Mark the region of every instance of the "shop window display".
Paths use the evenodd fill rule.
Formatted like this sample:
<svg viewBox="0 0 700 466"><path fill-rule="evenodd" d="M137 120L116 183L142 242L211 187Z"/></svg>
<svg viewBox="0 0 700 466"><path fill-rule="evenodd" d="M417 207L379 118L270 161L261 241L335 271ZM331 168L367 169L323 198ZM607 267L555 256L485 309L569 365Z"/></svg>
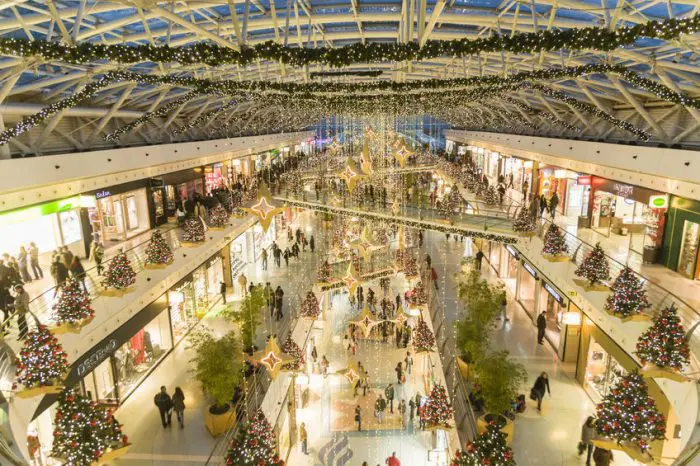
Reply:
<svg viewBox="0 0 700 466"><path fill-rule="evenodd" d="M215 259L211 260L207 268L207 280L208 302L213 304L218 298L220 294L220 283L224 281L223 270L223 261L221 257L216 257Z"/></svg>
<svg viewBox="0 0 700 466"><path fill-rule="evenodd" d="M168 350L172 348L172 341L168 313L164 311L152 321L140 330L115 352L114 361L119 394L122 401L138 385L140 381Z"/></svg>
<svg viewBox="0 0 700 466"><path fill-rule="evenodd" d="M596 403L602 400L602 398L608 394L611 388L616 385L620 377L627 373L618 362L593 338L591 338L587 362L584 387L587 392Z"/></svg>
<svg viewBox="0 0 700 466"><path fill-rule="evenodd" d="M175 343L179 342L198 321L196 310L194 292L194 286L192 281L188 281L168 293L168 300L170 307L170 315Z"/></svg>
<svg viewBox="0 0 700 466"><path fill-rule="evenodd" d="M116 387L114 375L113 358L108 358L83 379L85 394L92 400L104 404L110 405L118 403L118 395L116 391Z"/></svg>
<svg viewBox="0 0 700 466"><path fill-rule="evenodd" d="M547 323L546 334L548 340L552 343L555 348L558 348L560 341L560 334L561 324L565 308L558 299L561 299L558 292L548 283L543 281L540 299L540 310L545 311L545 315Z"/></svg>
<svg viewBox="0 0 700 466"><path fill-rule="evenodd" d="M193 281L195 305L197 317L201 319L205 315L208 310L208 295L206 271L205 266L201 266L193 272Z"/></svg>
<svg viewBox="0 0 700 466"><path fill-rule="evenodd" d="M518 299L528 313L534 314L536 281L534 274L534 269L530 264L524 263L521 271L520 280L521 280Z"/></svg>
<svg viewBox="0 0 700 466"><path fill-rule="evenodd" d="M688 221L684 221L681 250L679 258L678 268L678 272L691 279L700 277L700 262L698 254L698 250L700 246L700 224Z"/></svg>

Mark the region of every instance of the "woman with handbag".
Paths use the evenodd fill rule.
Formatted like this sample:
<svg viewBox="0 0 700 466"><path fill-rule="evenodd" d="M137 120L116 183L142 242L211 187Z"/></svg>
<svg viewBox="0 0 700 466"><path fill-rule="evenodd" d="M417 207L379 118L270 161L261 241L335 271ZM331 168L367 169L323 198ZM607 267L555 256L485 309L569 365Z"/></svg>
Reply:
<svg viewBox="0 0 700 466"><path fill-rule="evenodd" d="M538 412L541 412L541 407L542 401L545 395L545 390L551 397L551 393L549 385L548 376L546 372L542 372L540 376L536 380L534 385L531 390L530 398L537 401L537 408Z"/></svg>
<svg viewBox="0 0 700 466"><path fill-rule="evenodd" d="M594 446L592 442L595 435L595 419L593 416L589 416L585 422L582 427L581 435L581 439L579 443L579 455L582 455L587 449L587 454L586 465L590 466L590 462Z"/></svg>

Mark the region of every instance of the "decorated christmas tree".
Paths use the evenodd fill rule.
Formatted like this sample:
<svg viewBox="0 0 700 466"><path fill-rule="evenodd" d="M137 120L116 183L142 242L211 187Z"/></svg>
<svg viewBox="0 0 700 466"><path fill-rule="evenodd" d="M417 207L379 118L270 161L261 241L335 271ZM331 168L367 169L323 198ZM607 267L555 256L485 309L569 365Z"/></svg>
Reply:
<svg viewBox="0 0 700 466"><path fill-rule="evenodd" d="M281 370L292 371L296 371L302 369L304 365L305 361L303 352L299 346L294 341L291 337L289 334L281 349L281 351L289 356L293 357L294 361L283 365Z"/></svg>
<svg viewBox="0 0 700 466"><path fill-rule="evenodd" d="M284 465L284 461L279 458L276 452L276 437L271 426L262 411L258 410L245 427L241 429L236 437L232 442L226 458L226 464L229 466L280 466Z"/></svg>
<svg viewBox="0 0 700 466"><path fill-rule="evenodd" d="M424 352L429 352L433 351L436 343L436 341L433 333L425 321L421 317L414 331L413 342L415 352L419 353Z"/></svg>
<svg viewBox="0 0 700 466"><path fill-rule="evenodd" d="M457 453L450 466L480 466L484 465L493 466L515 466L515 462L513 458L513 452L506 442L507 436L495 423L491 422L486 426L486 430L475 439L467 444L465 449Z"/></svg>
<svg viewBox="0 0 700 466"><path fill-rule="evenodd" d="M187 218L184 225L183 241L192 243L201 242L205 240L204 226L199 218Z"/></svg>
<svg viewBox="0 0 700 466"><path fill-rule="evenodd" d="M541 253L555 256L556 255L562 255L568 252L568 245L567 245L563 234L558 226L553 223L549 226L544 238L544 247Z"/></svg>
<svg viewBox="0 0 700 466"><path fill-rule="evenodd" d="M320 305L318 299L312 291L309 291L306 296L304 300L302 301L300 313L301 317L312 320L317 318L320 314Z"/></svg>
<svg viewBox="0 0 700 466"><path fill-rule="evenodd" d="M417 306L421 306L427 304L428 300L428 296L427 296L425 288L422 281L418 281L409 295L409 302L413 305Z"/></svg>
<svg viewBox="0 0 700 466"><path fill-rule="evenodd" d="M527 208L523 207L518 214L513 224L513 229L515 232L528 233L535 231L536 227L535 221Z"/></svg>
<svg viewBox="0 0 700 466"><path fill-rule="evenodd" d="M598 434L619 442L625 441L637 446L643 451L647 449L651 441L665 438L666 422L664 416L657 410L654 400L648 396L648 388L642 376L635 371L622 377L597 407L597 419L595 427Z"/></svg>
<svg viewBox="0 0 700 466"><path fill-rule="evenodd" d="M460 193L457 185L456 184L451 187L450 192L446 198L448 207L451 213L459 209L462 205L463 199Z"/></svg>
<svg viewBox="0 0 700 466"><path fill-rule="evenodd" d="M598 242L594 248L584 259L578 268L574 272L575 275L587 279L590 285L594 285L610 279L609 266L608 261L602 248Z"/></svg>
<svg viewBox="0 0 700 466"><path fill-rule="evenodd" d="M46 326L39 325L36 331L29 332L20 351L16 369L17 377L13 388L21 386L27 389L59 385L65 377L68 371L67 355L63 350L56 337L50 332Z"/></svg>
<svg viewBox="0 0 700 466"><path fill-rule="evenodd" d="M229 219L229 213L220 203L215 206L209 210L209 226L215 228L221 228L227 226Z"/></svg>
<svg viewBox="0 0 700 466"><path fill-rule="evenodd" d="M651 306L648 301L646 292L641 281L637 278L635 274L629 267L625 267L616 278L612 286L612 294L608 296L604 309L622 317L628 317L641 314L643 310Z"/></svg>
<svg viewBox="0 0 700 466"><path fill-rule="evenodd" d="M403 264L403 271L406 277L414 277L418 275L418 265L416 259L410 254L405 256Z"/></svg>
<svg viewBox="0 0 700 466"><path fill-rule="evenodd" d="M236 204L233 196L231 192L227 190L219 190L215 192L216 199L217 198L221 204L227 211L232 212Z"/></svg>
<svg viewBox="0 0 700 466"><path fill-rule="evenodd" d="M61 291L58 301L52 306L53 316L53 320L58 324L76 324L86 319L94 317L94 310L92 309L89 295L84 289L80 282L73 277L65 283Z"/></svg>
<svg viewBox="0 0 700 466"><path fill-rule="evenodd" d="M59 396L54 425L52 456L61 459L65 465L78 466L88 466L96 462L110 449L122 448L128 444L128 439L122 432L121 427L109 409L102 407L71 390L67 390Z"/></svg>
<svg viewBox="0 0 700 466"><path fill-rule="evenodd" d="M486 190L485 194L484 195L484 200L486 204L491 206L499 204L499 195L494 186L489 186Z"/></svg>
<svg viewBox="0 0 700 466"><path fill-rule="evenodd" d="M123 290L134 284L136 280L136 274L133 269L129 260L124 252L120 251L109 263L102 282L103 287Z"/></svg>
<svg viewBox="0 0 700 466"><path fill-rule="evenodd" d="M477 182L474 190L477 197L481 198L485 198L488 188L486 184L481 182Z"/></svg>
<svg viewBox="0 0 700 466"><path fill-rule="evenodd" d="M145 264L167 264L173 261L173 254L171 249L159 229L153 231L149 245L147 246Z"/></svg>
<svg viewBox="0 0 700 466"><path fill-rule="evenodd" d="M677 314L677 309L672 305L661 310L653 320L653 325L640 336L636 346L636 354L643 364L653 364L662 368L669 368L679 371L689 364L689 344L683 327Z"/></svg>
<svg viewBox="0 0 700 466"><path fill-rule="evenodd" d="M318 276L317 281L324 283L329 283L333 280L332 273L332 269L327 260L321 266L318 271Z"/></svg>
<svg viewBox="0 0 700 466"><path fill-rule="evenodd" d="M423 417L427 428L438 428L442 427L449 428L449 423L453 416L453 409L450 404L447 396L447 392L444 386L440 384L436 384L431 391L429 397L424 406Z"/></svg>

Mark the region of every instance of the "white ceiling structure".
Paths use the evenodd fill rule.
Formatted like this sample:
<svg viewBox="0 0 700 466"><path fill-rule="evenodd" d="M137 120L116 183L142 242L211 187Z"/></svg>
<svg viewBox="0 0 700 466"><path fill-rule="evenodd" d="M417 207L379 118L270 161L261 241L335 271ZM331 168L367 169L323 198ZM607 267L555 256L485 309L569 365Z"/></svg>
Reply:
<svg viewBox="0 0 700 466"><path fill-rule="evenodd" d="M204 42L235 50L270 41L294 47L340 47L359 42L413 42L422 45L428 41L470 38L596 26L610 30L656 20L691 17L699 13L700 0L398 0L381 2L358 0L167 0L0 0L0 36L62 43L73 46L85 43L135 46L145 44L184 47ZM126 81L112 83L78 105L59 111L35 127L0 147L0 158L57 153L294 130L313 124L318 116L300 114L293 108L258 104L242 95L203 95L182 101L191 89L173 84L140 84ZM607 52L563 50L520 54L497 52L464 58L442 57L413 62L356 63L343 69L383 71L377 78L350 76L326 78L326 82L343 82L391 80L401 82L439 78L448 79L491 75L506 76L523 71L599 63L622 65L677 92L700 98L698 89L700 33L668 41L640 40L634 45ZM310 73L331 71L318 63L299 68L263 60L247 66L229 65L216 66L145 62L123 65L102 61L80 64L39 57L5 56L0 57L0 123L3 130L57 101L77 93L109 71L131 71L145 74L225 80L317 83ZM590 139L632 141L634 136L545 92L528 87L442 111L435 116L459 128ZM693 147L700 145L700 110L665 101L609 72L550 80L543 84L649 132L652 143ZM118 142L104 140L105 135L158 108L168 111L128 131Z"/></svg>

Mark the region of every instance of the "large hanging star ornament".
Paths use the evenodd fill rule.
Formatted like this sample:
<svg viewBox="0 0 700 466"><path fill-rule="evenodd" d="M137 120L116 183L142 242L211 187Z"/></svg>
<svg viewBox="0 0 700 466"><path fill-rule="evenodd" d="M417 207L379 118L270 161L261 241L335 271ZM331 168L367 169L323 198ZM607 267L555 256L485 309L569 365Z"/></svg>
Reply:
<svg viewBox="0 0 700 466"><path fill-rule="evenodd" d="M364 134L365 138L370 139L374 139L377 135L377 134L369 125L366 129Z"/></svg>
<svg viewBox="0 0 700 466"><path fill-rule="evenodd" d="M394 323L400 328L402 328L404 324L408 319L406 315L404 314L403 309L397 309L396 312L396 317L390 321Z"/></svg>
<svg viewBox="0 0 700 466"><path fill-rule="evenodd" d="M348 289L349 295L354 295L361 281L359 277L356 269L352 261L351 261L348 267L346 274L342 279Z"/></svg>
<svg viewBox="0 0 700 466"><path fill-rule="evenodd" d="M251 361L261 364L267 369L272 379L275 379L283 365L293 362L296 359L282 352L279 347L276 336L271 336L268 340L264 349L255 353L250 357Z"/></svg>
<svg viewBox="0 0 700 466"><path fill-rule="evenodd" d="M374 244L370 241L369 234L366 227L364 227L358 239L355 240L350 243L350 247L357 249L362 257L366 260L368 260L370 253L377 248Z"/></svg>
<svg viewBox="0 0 700 466"><path fill-rule="evenodd" d="M331 142L328 146L328 149L334 154L338 152L342 146L338 143L335 137L334 137Z"/></svg>
<svg viewBox="0 0 700 466"><path fill-rule="evenodd" d="M394 158L399 164L401 168L404 168L407 159L415 153L407 146L403 146L394 151Z"/></svg>
<svg viewBox="0 0 700 466"><path fill-rule="evenodd" d="M393 203L391 207L391 211L394 216L398 216L401 212L401 206L399 202L398 198L395 198Z"/></svg>
<svg viewBox="0 0 700 466"><path fill-rule="evenodd" d="M348 382L353 387L359 383L363 376L356 361L351 359L348 363L348 367L345 369L336 372L343 376Z"/></svg>
<svg viewBox="0 0 700 466"><path fill-rule="evenodd" d="M373 170L371 156L369 147L369 143L366 139L363 144L363 148L361 152L360 162L360 166L362 171L365 175L373 175Z"/></svg>
<svg viewBox="0 0 700 466"><path fill-rule="evenodd" d="M338 176L345 180L348 187L349 192L352 193L353 192L357 182L363 177L357 168L355 163L349 156L348 158L345 167Z"/></svg>
<svg viewBox="0 0 700 466"><path fill-rule="evenodd" d="M266 186L262 185L259 189L258 199L256 203L249 208L243 208L243 210L257 217L262 229L266 232L275 215L283 212L284 208L275 206L272 201L272 198Z"/></svg>
<svg viewBox="0 0 700 466"><path fill-rule="evenodd" d="M351 323L361 328L366 339L370 335L372 328L381 323L382 321L377 319L372 313L367 305L365 305L360 314L356 318L349 321Z"/></svg>

